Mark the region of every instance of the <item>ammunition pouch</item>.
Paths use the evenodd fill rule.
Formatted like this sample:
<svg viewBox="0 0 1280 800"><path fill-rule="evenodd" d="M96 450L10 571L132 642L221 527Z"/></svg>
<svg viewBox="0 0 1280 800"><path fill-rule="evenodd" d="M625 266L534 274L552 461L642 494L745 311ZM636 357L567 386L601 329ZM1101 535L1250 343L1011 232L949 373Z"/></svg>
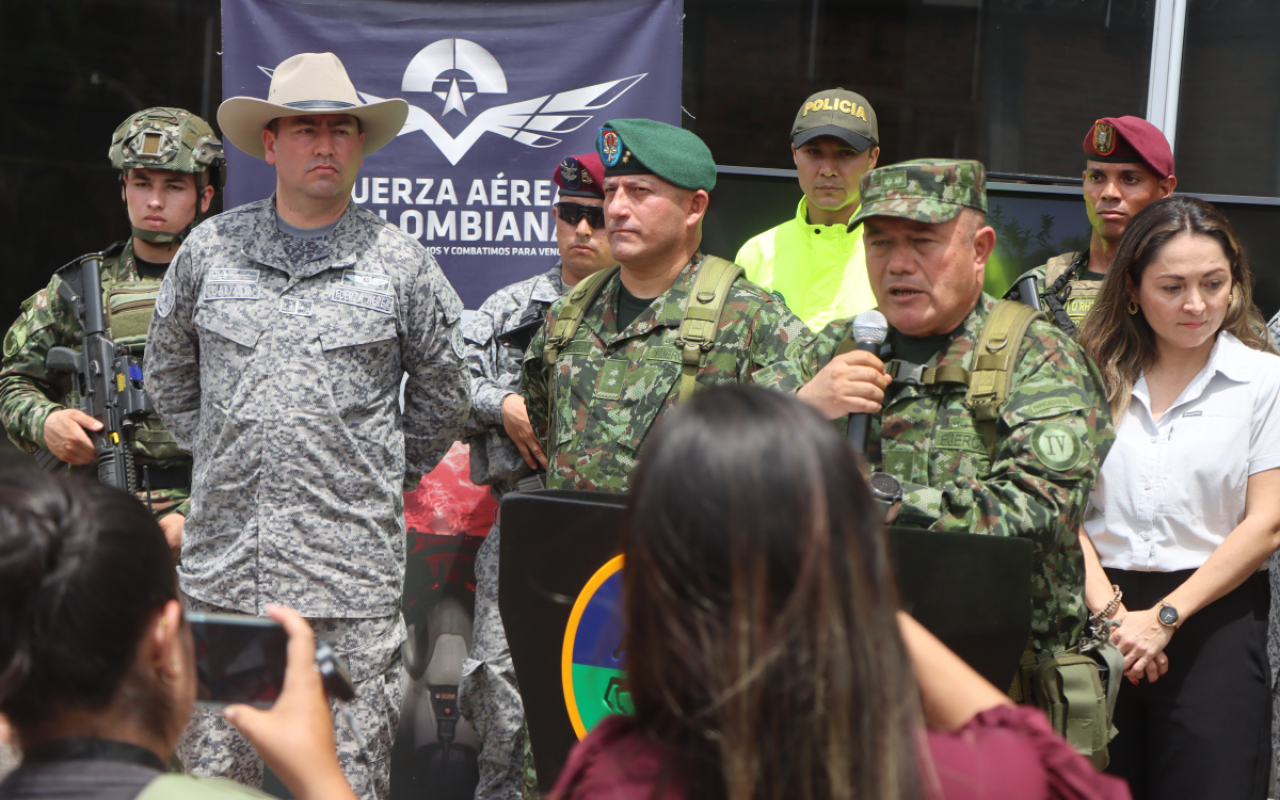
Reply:
<svg viewBox="0 0 1280 800"><path fill-rule="evenodd" d="M1023 655L1010 695L1016 702L1032 704L1043 710L1054 730L1100 771L1110 762L1107 747L1116 732L1111 723L1122 670L1123 659L1113 644L1089 642L1083 655L1077 647L1066 651L1034 653L1029 646Z"/></svg>

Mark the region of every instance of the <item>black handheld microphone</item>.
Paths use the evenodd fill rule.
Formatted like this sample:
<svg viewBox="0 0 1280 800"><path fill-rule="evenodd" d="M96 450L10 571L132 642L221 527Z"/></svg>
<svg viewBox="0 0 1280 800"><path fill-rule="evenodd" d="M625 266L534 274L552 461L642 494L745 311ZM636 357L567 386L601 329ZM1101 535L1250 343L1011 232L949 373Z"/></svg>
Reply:
<svg viewBox="0 0 1280 800"><path fill-rule="evenodd" d="M855 349L878 355L880 347L888 336L888 323L884 315L876 310L867 310L853 319L851 335L856 344ZM865 452L865 444L871 415L863 413L853 413L848 416L847 439L859 454Z"/></svg>

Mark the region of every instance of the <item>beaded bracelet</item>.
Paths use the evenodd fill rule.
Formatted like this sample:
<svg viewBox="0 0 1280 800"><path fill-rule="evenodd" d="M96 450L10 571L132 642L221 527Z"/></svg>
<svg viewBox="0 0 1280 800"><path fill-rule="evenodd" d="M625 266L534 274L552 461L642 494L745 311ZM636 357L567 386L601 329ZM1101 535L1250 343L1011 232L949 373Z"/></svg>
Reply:
<svg viewBox="0 0 1280 800"><path fill-rule="evenodd" d="M1121 604L1123 594L1120 588L1116 585L1111 585L1114 593L1113 596L1107 605L1100 611L1090 615L1089 620L1094 623L1098 622L1104 619L1110 619L1112 615L1116 612Z"/></svg>

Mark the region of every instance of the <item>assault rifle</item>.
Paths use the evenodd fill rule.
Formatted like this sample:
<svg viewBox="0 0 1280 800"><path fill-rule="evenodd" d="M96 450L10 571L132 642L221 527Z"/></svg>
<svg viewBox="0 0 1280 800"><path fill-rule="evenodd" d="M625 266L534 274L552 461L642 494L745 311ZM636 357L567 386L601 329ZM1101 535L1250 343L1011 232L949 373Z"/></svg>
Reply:
<svg viewBox="0 0 1280 800"><path fill-rule="evenodd" d="M102 483L136 494L140 489L132 441L138 425L154 409L143 387L141 362L108 337L103 306L100 258L93 256L63 268L58 274L61 279L57 294L70 304L85 333L80 353L65 347L50 348L45 365L51 371L72 373L82 412L98 420L104 426L100 432L86 431L94 445L97 457L99 479ZM44 448L36 454L37 462L46 470L59 470L66 465L48 450Z"/></svg>

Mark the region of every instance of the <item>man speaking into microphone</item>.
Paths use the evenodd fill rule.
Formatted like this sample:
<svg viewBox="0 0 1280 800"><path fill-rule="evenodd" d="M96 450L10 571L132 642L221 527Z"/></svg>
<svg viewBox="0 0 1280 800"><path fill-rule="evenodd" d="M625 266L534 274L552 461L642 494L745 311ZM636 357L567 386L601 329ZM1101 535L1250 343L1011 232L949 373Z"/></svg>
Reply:
<svg viewBox="0 0 1280 800"><path fill-rule="evenodd" d="M864 457L879 492L900 485L901 506L892 524L938 531L1026 537L1035 544L1032 581L1032 642L1035 653L1064 651L1076 646L1088 616L1083 598L1084 568L1077 532L1098 467L1114 439L1108 407L1095 370L1075 343L1031 308L982 294L985 264L996 243L996 232L986 224L985 170L975 161L918 160L873 170L861 179L862 206L848 225L863 225L869 280L888 327L886 362L868 348L855 347L848 320L832 322L809 344L809 381L797 394L832 420L865 413L865 439Z"/></svg>

